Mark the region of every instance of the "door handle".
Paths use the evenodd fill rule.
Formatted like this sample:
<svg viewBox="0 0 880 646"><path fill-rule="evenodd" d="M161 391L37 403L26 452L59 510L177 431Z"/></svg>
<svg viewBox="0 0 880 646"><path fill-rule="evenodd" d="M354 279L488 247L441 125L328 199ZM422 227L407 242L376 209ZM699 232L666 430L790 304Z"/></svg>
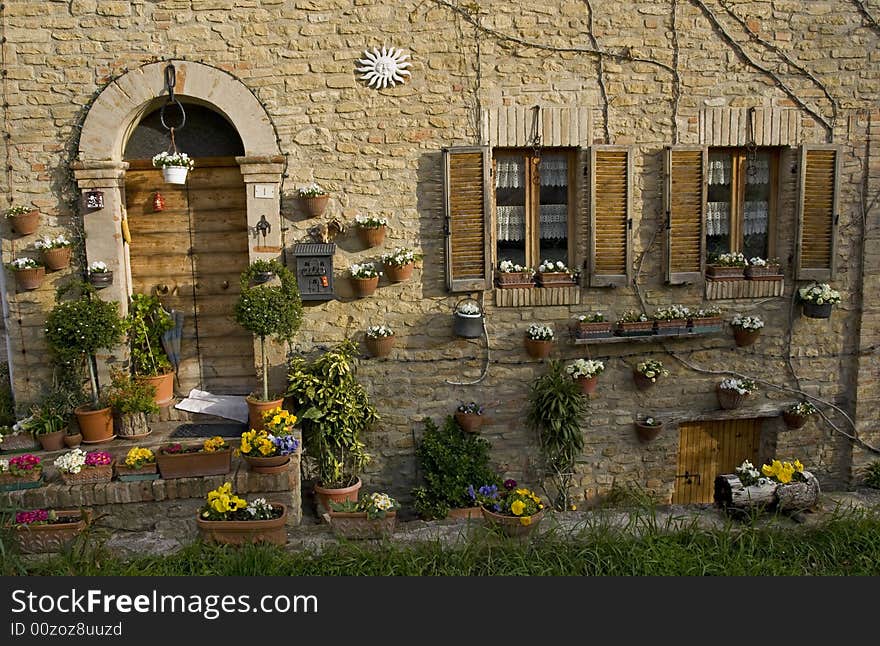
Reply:
<svg viewBox="0 0 880 646"><path fill-rule="evenodd" d="M226 290L229 288L230 284L228 280L224 280L221 284L222 289Z"/></svg>

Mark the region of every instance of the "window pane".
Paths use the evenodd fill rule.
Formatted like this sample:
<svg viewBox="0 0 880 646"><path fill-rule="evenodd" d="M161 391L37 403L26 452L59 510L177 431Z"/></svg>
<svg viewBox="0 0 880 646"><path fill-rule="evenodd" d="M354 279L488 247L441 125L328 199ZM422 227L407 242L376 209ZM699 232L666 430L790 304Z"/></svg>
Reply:
<svg viewBox="0 0 880 646"><path fill-rule="evenodd" d="M561 261L568 266L568 156L563 154L542 154L539 165L540 187L540 204L539 227L540 234L539 251L540 257L536 260L536 264L545 261Z"/></svg>
<svg viewBox="0 0 880 646"><path fill-rule="evenodd" d="M730 219L731 215L733 159L730 153L710 151L709 156L707 208L706 213L706 250L708 255L730 252Z"/></svg>
<svg viewBox="0 0 880 646"><path fill-rule="evenodd" d="M759 152L752 156L746 154L745 173L745 193L743 209L743 253L748 259L757 256L767 258L769 223L771 154L766 152Z"/></svg>
<svg viewBox="0 0 880 646"><path fill-rule="evenodd" d="M510 154L499 154L496 158L496 207L497 229L497 261L508 260L521 265L526 265L525 216L525 164L524 157Z"/></svg>

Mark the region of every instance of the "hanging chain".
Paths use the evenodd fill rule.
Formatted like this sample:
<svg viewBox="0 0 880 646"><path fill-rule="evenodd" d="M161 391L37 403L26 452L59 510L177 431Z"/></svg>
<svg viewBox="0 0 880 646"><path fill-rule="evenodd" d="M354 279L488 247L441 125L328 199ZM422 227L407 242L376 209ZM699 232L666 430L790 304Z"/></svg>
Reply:
<svg viewBox="0 0 880 646"><path fill-rule="evenodd" d="M542 144L542 141L540 131L540 119L541 109L540 105L535 105L532 107L533 115L531 131L530 144L533 150L533 154L535 158L539 158L540 156L539 150Z"/></svg>
<svg viewBox="0 0 880 646"><path fill-rule="evenodd" d="M748 177L753 179L756 177L758 170L756 162L757 158L757 146L755 140L755 129L756 109L752 107L748 110L747 133L747 158L746 173Z"/></svg>
<svg viewBox="0 0 880 646"><path fill-rule="evenodd" d="M169 93L165 102L160 109L160 122L170 133L170 146L168 152L173 154L177 153L175 137L175 130L179 130L184 127L186 120L186 114L183 106L175 96L174 92L174 88L176 84L176 70L173 64L169 63L165 68L164 73L165 90ZM169 105L176 105L180 111L181 115L180 123L175 126L170 126L166 123L165 116L165 112Z"/></svg>

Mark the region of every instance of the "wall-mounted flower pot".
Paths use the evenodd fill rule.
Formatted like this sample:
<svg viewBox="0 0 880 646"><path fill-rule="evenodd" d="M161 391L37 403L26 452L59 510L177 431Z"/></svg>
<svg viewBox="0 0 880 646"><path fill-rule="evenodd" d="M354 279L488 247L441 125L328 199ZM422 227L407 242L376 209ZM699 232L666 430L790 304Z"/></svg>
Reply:
<svg viewBox="0 0 880 646"><path fill-rule="evenodd" d="M287 534L285 525L288 514L287 507L281 503L271 502L273 509L281 509L281 515L277 518L265 520L211 520L203 519L198 513L196 519L200 536L204 542L233 545L243 545L263 542L281 546L287 544Z"/></svg>
<svg viewBox="0 0 880 646"><path fill-rule="evenodd" d="M721 388L719 384L716 388L716 391L719 404L722 409L736 409L740 407L745 400L747 396L736 391L737 390Z"/></svg>
<svg viewBox="0 0 880 646"><path fill-rule="evenodd" d="M395 335L375 338L366 337L365 342L367 349L371 356L377 358L383 358L388 356L393 348L395 343Z"/></svg>
<svg viewBox="0 0 880 646"><path fill-rule="evenodd" d="M89 272L89 282L97 290L103 289L113 284L113 271L107 271L105 272Z"/></svg>
<svg viewBox="0 0 880 646"><path fill-rule="evenodd" d="M483 417L475 413L467 413L459 411L455 411L454 416L455 420L462 430L469 433L478 433L483 421Z"/></svg>
<svg viewBox="0 0 880 646"><path fill-rule="evenodd" d="M633 322L625 322L617 323L615 333L618 336L630 337L631 336L650 336L654 334L654 321L637 321Z"/></svg>
<svg viewBox="0 0 880 646"><path fill-rule="evenodd" d="M376 247L382 244L385 238L387 227L385 225L377 227L358 227L357 230L358 237L363 245L368 248Z"/></svg>
<svg viewBox="0 0 880 646"><path fill-rule="evenodd" d="M613 336L613 326L612 322L584 322L578 321L575 325L575 336L579 339L602 338Z"/></svg>
<svg viewBox="0 0 880 646"><path fill-rule="evenodd" d="M581 390L582 394L588 395L594 393L597 387L598 381L598 375L591 377L577 377L575 380Z"/></svg>
<svg viewBox="0 0 880 646"><path fill-rule="evenodd" d="M308 217L312 218L321 216L324 212L329 202L329 195L320 195L313 197L301 197L300 200L302 201L303 207Z"/></svg>
<svg viewBox="0 0 880 646"><path fill-rule="evenodd" d="M181 166L167 166L162 168L163 179L166 183L173 184L182 185L186 183L188 172L188 168Z"/></svg>
<svg viewBox="0 0 880 646"><path fill-rule="evenodd" d="M552 350L554 341L550 340L537 340L526 337L525 340L525 348L528 355L533 358L540 359L548 358Z"/></svg>
<svg viewBox="0 0 880 646"><path fill-rule="evenodd" d="M795 413L791 413L787 411L783 411L782 415L786 428L790 430L796 430L802 428L806 423L809 416L803 415L799 415Z"/></svg>
<svg viewBox="0 0 880 646"><path fill-rule="evenodd" d="M356 278L352 277L351 280L355 295L360 297L364 297L372 295L378 287L379 277L375 276L376 277L364 278Z"/></svg>
<svg viewBox="0 0 880 646"><path fill-rule="evenodd" d="M385 265L385 273L391 283L402 282L411 278L414 268L414 263L411 262L401 266L391 265Z"/></svg>
<svg viewBox="0 0 880 646"><path fill-rule="evenodd" d="M51 271L56 271L69 267L71 256L71 248L69 247L61 247L43 250L43 261L47 269Z"/></svg>
<svg viewBox="0 0 880 646"><path fill-rule="evenodd" d="M7 218L11 226L16 233L23 236L32 234L38 229L40 221L38 210L34 209L24 214L11 216Z"/></svg>
<svg viewBox="0 0 880 646"><path fill-rule="evenodd" d="M482 336L484 318L482 314L468 314L455 311L453 315L453 332L456 336L464 338L478 338Z"/></svg>
<svg viewBox="0 0 880 646"><path fill-rule="evenodd" d="M636 371L633 371L633 378L636 388L641 391L647 390L651 388L655 383L652 379Z"/></svg>
<svg viewBox="0 0 880 646"><path fill-rule="evenodd" d="M17 288L21 291L29 291L37 289L40 287L45 277L45 267L41 267L14 270Z"/></svg>
<svg viewBox="0 0 880 646"><path fill-rule="evenodd" d="M833 306L831 303L824 303L820 305L809 301L802 301L802 310L805 317L816 319L826 319L830 318Z"/></svg>
<svg viewBox="0 0 880 646"><path fill-rule="evenodd" d="M693 333L698 334L705 333L720 332L723 325L723 320L719 317L706 317L704 318L693 318L688 320L688 325Z"/></svg>
<svg viewBox="0 0 880 646"><path fill-rule="evenodd" d="M734 327L734 334L736 345L739 347L745 347L754 344L760 335L760 329L755 330L753 329L748 329L740 327Z"/></svg>
<svg viewBox="0 0 880 646"><path fill-rule="evenodd" d="M641 442L648 442L656 439L659 435L663 428L663 423L654 425L647 424L637 419L634 424L638 437Z"/></svg>

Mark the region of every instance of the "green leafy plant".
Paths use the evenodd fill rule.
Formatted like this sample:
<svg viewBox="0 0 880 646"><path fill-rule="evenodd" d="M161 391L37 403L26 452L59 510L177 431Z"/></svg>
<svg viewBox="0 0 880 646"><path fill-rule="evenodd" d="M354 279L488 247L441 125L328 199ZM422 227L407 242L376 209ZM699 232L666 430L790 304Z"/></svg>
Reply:
<svg viewBox="0 0 880 646"><path fill-rule="evenodd" d="M370 459L360 435L371 429L379 417L365 389L356 379L354 363L358 348L350 339L345 341L310 362L302 357L293 357L289 363L289 383L286 395L293 401L294 409L299 412L306 461L316 466L318 482L325 488L347 487L356 482L358 473Z"/></svg>
<svg viewBox="0 0 880 646"><path fill-rule="evenodd" d="M387 514L398 511L400 506L397 500L382 492L376 492L368 495L364 493L358 501L347 500L342 502L330 501L330 507L333 512L352 513L366 513L367 518L372 519L379 519L384 518Z"/></svg>
<svg viewBox="0 0 880 646"><path fill-rule="evenodd" d="M151 384L133 379L130 374L120 370L114 370L111 374L111 384L106 394L107 403L118 413L124 415L129 415L141 413L148 414L154 414L159 412L159 406L154 402L155 387Z"/></svg>
<svg viewBox="0 0 880 646"><path fill-rule="evenodd" d="M501 478L490 467L490 444L486 439L476 434L462 432L452 416L447 416L442 429L429 418L423 420L425 431L417 448L416 453L423 484L414 489L415 507L419 514L426 519L441 519L447 516L449 509L474 506L473 498L468 495L469 487L473 489L488 485L501 485Z"/></svg>
<svg viewBox="0 0 880 646"><path fill-rule="evenodd" d="M45 330L48 346L61 366L80 367L84 358L88 368L92 404L95 409L100 408L99 387L95 355L99 349L112 347L122 341L123 331L123 321L120 316L118 302L103 301L95 295L93 290L85 288L79 299L58 303L50 312L47 318Z"/></svg>
<svg viewBox="0 0 880 646"><path fill-rule="evenodd" d="M571 505L569 490L573 476L575 461L583 449L584 440L581 428L588 407L579 386L568 376L560 361L549 361L548 372L538 377L531 385L528 399L527 422L531 428L538 432L544 467L545 477L550 480L555 490L552 504L558 510L567 510Z"/></svg>
<svg viewBox="0 0 880 646"><path fill-rule="evenodd" d="M875 460L867 465L863 470L862 477L864 484L869 487L876 489L880 489L880 460Z"/></svg>
<svg viewBox="0 0 880 646"><path fill-rule="evenodd" d="M129 311L125 321L125 326L129 339L132 369L136 376L158 376L171 370L172 366L162 346L162 335L174 327L174 320L163 308L157 297L143 294L133 294L129 306Z"/></svg>
<svg viewBox="0 0 880 646"><path fill-rule="evenodd" d="M8 364L0 364L0 427L5 426L11 426L15 421L15 415L14 400L11 387Z"/></svg>
<svg viewBox="0 0 880 646"><path fill-rule="evenodd" d="M268 362L265 342L267 337L274 337L279 341L290 342L300 327L303 315L302 304L295 275L276 260L259 260L252 263L240 276L241 292L234 311L235 319L240 325L260 338L262 377L262 398L265 402L270 400L268 388ZM253 285L256 275L268 273L274 273L280 281L280 285L270 284Z"/></svg>

